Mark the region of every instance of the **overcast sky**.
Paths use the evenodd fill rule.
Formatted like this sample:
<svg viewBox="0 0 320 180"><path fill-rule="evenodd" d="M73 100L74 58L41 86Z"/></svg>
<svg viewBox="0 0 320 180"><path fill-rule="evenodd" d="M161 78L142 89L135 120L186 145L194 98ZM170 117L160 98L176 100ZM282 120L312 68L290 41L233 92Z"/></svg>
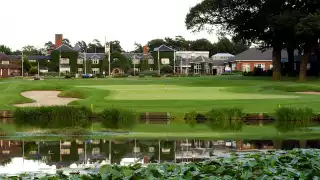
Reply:
<svg viewBox="0 0 320 180"><path fill-rule="evenodd" d="M69 39L73 45L79 40L83 40L88 43L96 38L103 42L106 36L107 41L112 40L119 40L124 50L134 50L134 41L145 45L147 41L155 38L174 37L177 35L181 35L188 39L192 40L200 38L206 38L213 42L217 40L215 34L208 34L207 32L193 33L187 30L184 23L185 17L191 7L202 0L53 0L1 0L1 6L0 15L1 19L0 38L0 43L9 46L14 50L19 49L26 45L33 45L39 48L44 46L44 42L51 41L54 43L54 35L57 33L63 33L64 37Z"/></svg>

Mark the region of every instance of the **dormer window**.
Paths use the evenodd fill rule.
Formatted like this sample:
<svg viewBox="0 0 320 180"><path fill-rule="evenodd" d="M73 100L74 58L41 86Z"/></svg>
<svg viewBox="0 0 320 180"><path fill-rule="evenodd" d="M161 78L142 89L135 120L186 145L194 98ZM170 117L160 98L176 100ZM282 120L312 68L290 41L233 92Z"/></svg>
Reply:
<svg viewBox="0 0 320 180"><path fill-rule="evenodd" d="M99 64L99 60L97 59L93 59L92 62L92 64Z"/></svg>

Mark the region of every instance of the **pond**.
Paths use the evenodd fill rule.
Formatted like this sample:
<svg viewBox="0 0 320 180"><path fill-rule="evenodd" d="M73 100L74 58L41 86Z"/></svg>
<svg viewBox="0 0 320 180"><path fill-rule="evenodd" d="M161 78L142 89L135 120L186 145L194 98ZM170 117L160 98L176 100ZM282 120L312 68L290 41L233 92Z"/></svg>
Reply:
<svg viewBox="0 0 320 180"><path fill-rule="evenodd" d="M121 140L86 140L36 141L14 140L2 139L0 142L0 174L13 175L24 173L42 173L55 174L59 169L65 172L96 173L102 165L109 164L129 165L136 163L140 163L144 165L151 163L167 162L176 163L197 162L219 157L229 156L231 152L245 152L249 153L257 151L273 151L277 149L290 150L296 148L311 148L320 149L320 140L239 140L235 141L227 140L200 140L196 139L172 140L137 140L133 139Z"/></svg>

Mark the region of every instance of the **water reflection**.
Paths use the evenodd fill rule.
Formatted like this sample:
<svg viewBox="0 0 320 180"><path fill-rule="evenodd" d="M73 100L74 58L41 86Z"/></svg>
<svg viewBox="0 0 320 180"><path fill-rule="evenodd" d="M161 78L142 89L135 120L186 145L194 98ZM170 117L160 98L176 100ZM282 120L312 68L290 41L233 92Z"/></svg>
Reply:
<svg viewBox="0 0 320 180"><path fill-rule="evenodd" d="M170 140L166 141L162 140L126 140L122 141L108 140L84 140L61 141L20 141L0 140L0 174L17 174L25 172L36 172L55 173L55 170L62 169L69 169L70 171L93 170L97 171L100 166L104 164L114 164L127 165L135 163L149 164L147 163L171 162L175 163L182 162L194 162L201 161L212 158L216 156L227 156L229 152L242 151L271 150L278 149L283 149L287 150L295 148L320 148L320 140L252 140L230 141L223 140L217 141L189 139L183 140Z"/></svg>

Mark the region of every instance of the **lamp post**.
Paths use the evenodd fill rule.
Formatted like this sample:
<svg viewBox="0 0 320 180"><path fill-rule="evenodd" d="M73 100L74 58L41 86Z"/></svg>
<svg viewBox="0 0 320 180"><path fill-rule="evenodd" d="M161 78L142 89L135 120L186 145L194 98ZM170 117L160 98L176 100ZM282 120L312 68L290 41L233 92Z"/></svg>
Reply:
<svg viewBox="0 0 320 180"><path fill-rule="evenodd" d="M24 64L24 59L23 48L22 51L22 58L21 56L22 60L21 58L22 64L21 62L22 69L21 67L22 73L22 78L24 78L24 67L23 62Z"/></svg>

